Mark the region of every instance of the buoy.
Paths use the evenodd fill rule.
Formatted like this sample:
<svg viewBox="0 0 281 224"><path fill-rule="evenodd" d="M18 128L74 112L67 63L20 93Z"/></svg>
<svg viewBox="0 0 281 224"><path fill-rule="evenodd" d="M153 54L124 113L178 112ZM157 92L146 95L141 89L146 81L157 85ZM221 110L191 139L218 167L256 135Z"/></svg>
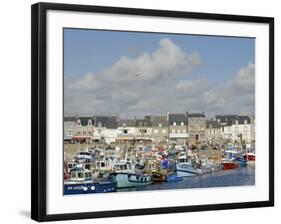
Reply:
<svg viewBox="0 0 281 224"><path fill-rule="evenodd" d="M91 190L94 191L95 190L95 186L91 186Z"/></svg>
<svg viewBox="0 0 281 224"><path fill-rule="evenodd" d="M86 191L89 189L85 186L84 188L83 186L83 190Z"/></svg>

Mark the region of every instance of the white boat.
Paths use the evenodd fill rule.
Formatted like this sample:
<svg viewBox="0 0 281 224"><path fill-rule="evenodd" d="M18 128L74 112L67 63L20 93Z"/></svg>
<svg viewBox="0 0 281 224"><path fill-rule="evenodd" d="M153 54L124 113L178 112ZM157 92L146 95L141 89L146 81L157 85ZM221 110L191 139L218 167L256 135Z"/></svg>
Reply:
<svg viewBox="0 0 281 224"><path fill-rule="evenodd" d="M180 154L177 160L176 161L175 171L176 171L178 176L185 177L193 176L195 175L208 173L212 172L213 169L212 164L209 159L204 159L198 160L197 156L196 154L192 154L180 153Z"/></svg>
<svg viewBox="0 0 281 224"><path fill-rule="evenodd" d="M193 176L197 174L196 170L193 165L196 163L196 158L195 154L189 154L189 156L188 157L185 153L181 153L177 159L176 161L176 165L175 170L178 176L185 177Z"/></svg>
<svg viewBox="0 0 281 224"><path fill-rule="evenodd" d="M110 175L114 176L117 182L117 188L121 188L134 187L142 186L152 184L153 181L151 176L147 174L140 173L136 173L131 163L127 162L117 162L114 167L114 172Z"/></svg>

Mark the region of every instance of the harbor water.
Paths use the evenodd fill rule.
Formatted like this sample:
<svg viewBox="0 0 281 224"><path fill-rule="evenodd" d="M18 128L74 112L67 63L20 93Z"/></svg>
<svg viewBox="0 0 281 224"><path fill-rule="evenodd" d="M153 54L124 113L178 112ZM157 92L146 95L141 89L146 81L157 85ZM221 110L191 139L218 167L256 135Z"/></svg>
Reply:
<svg viewBox="0 0 281 224"><path fill-rule="evenodd" d="M242 167L237 169L229 170L223 170L211 173L183 178L183 180L179 182L156 182L151 185L141 186L140 187L117 189L118 192L138 191L161 190L176 189L199 188L216 187L239 186L255 185L255 168L251 167Z"/></svg>

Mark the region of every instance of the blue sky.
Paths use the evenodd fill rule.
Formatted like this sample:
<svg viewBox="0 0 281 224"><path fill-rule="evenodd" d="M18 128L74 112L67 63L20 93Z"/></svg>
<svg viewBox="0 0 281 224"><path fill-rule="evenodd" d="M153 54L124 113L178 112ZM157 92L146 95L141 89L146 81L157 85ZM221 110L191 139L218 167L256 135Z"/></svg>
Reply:
<svg viewBox="0 0 281 224"><path fill-rule="evenodd" d="M94 78L96 83L101 83L102 78L98 78L106 70L113 69L114 64L118 63L122 57L134 60L137 60L141 55L145 54L152 55L159 47L161 39L168 39L175 48L179 48L186 56L195 52L200 56L200 63L192 68L186 75L175 76L178 82L183 80L194 81L195 85L197 80L208 80L213 90L222 91L224 85L228 85L232 82L231 88L238 83L242 84L240 80L235 81L244 68L248 73L247 66L253 67L255 63L255 40L251 38L227 37L192 35L163 34L159 33L126 32L79 29L64 29L64 76L66 80L66 84L72 87L80 82L89 74ZM98 110L96 105L91 106L80 111L76 109L78 105L68 99L85 97L91 99L96 98L96 93L93 91L87 95L77 88L77 93L67 93L68 89L66 87L66 94L65 106L67 113L87 113L87 110L92 110L88 113L103 113L102 110ZM254 109L254 104L245 106L249 108L248 109L232 111L238 113L253 113ZM190 104L194 110L207 109L206 106L194 106L194 104ZM219 113L219 108L210 109L210 114ZM118 106L113 113L124 113ZM229 113L232 106L227 109L221 113ZM125 65L130 68L136 64L133 60L132 65ZM133 105L132 104L124 105L125 108ZM112 93L109 100L117 93ZM138 100L143 100L143 98L137 96ZM147 109L142 113L149 113ZM175 87L180 83L174 83ZM239 102L237 106L243 106ZM190 106L186 104L186 109ZM242 96L242 101L245 101Z"/></svg>

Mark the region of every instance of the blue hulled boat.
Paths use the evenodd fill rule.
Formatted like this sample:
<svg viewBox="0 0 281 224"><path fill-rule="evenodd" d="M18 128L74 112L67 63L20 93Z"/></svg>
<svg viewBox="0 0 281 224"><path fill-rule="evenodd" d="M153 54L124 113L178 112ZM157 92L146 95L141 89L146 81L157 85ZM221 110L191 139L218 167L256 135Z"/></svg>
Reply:
<svg viewBox="0 0 281 224"><path fill-rule="evenodd" d="M71 171L70 175L70 179L64 181L64 195L80 194L97 193L115 192L117 188L117 182L114 178L110 177L109 177L105 179L94 179L91 171L89 170L77 169Z"/></svg>

